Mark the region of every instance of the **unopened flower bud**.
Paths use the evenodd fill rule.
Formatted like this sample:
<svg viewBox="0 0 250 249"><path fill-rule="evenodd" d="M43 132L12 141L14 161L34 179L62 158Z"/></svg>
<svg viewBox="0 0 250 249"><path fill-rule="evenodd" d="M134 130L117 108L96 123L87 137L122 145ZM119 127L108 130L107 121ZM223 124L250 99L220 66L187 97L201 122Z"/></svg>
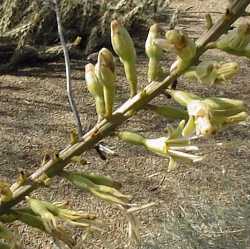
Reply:
<svg viewBox="0 0 250 249"><path fill-rule="evenodd" d="M239 71L239 67L238 63L233 62L229 63L220 63L212 61L204 61L199 64L199 65L191 67L188 71L185 72L184 76L192 80L195 79L202 83L211 85L223 82L230 79Z"/></svg>
<svg viewBox="0 0 250 249"><path fill-rule="evenodd" d="M245 24L241 24L238 28L232 30L220 37L220 39L214 43L211 44L210 47L213 48L215 47L224 51L228 53L240 56L245 56L249 58L250 58L250 24L248 23L243 23Z"/></svg>
<svg viewBox="0 0 250 249"><path fill-rule="evenodd" d="M136 53L133 41L125 27L118 21L114 19L111 23L111 40L113 48L115 52L119 57L121 62L123 63L126 77L129 83L130 89L130 96L133 97L137 92L137 81L136 64L135 66L136 60Z"/></svg>
<svg viewBox="0 0 250 249"><path fill-rule="evenodd" d="M194 41L181 31L173 30L171 30L166 32L165 37L165 41L156 39L155 40L156 44L160 46L162 49L167 50L173 50L178 56L176 61L171 67L170 72L178 72L178 73L186 69L186 68L190 63L195 56L196 54L196 46Z"/></svg>
<svg viewBox="0 0 250 249"><path fill-rule="evenodd" d="M95 73L95 68L93 64L90 63L85 66L85 78L87 86L87 87L89 91L95 99L96 109L96 111L98 115L98 120L100 121L105 115L105 110L104 91L103 86L98 79Z"/></svg>
<svg viewBox="0 0 250 249"><path fill-rule="evenodd" d="M112 203L123 205L126 206L129 201L131 197L131 196L123 194L116 189L112 187L103 185L96 184L92 181L83 175L79 173L73 172L63 172L63 176L73 184L81 189L85 191L87 191L102 199Z"/></svg>
<svg viewBox="0 0 250 249"><path fill-rule="evenodd" d="M148 70L148 80L149 82L153 81L162 80L165 75L162 68L160 64L160 59L163 53L163 51L160 47L155 44L154 39L156 39L160 37L160 28L159 24L155 24L150 27L150 28L147 39L145 45L145 52L149 59Z"/></svg>
<svg viewBox="0 0 250 249"><path fill-rule="evenodd" d="M115 71L115 67L112 53L108 50L108 49L105 48L101 49L98 55L98 61L96 65L95 66L95 72L97 76L98 79L103 86L103 90L105 106L105 116L106 118L110 118L112 114L113 109L113 105L115 93L115 83L114 85L116 78Z"/></svg>

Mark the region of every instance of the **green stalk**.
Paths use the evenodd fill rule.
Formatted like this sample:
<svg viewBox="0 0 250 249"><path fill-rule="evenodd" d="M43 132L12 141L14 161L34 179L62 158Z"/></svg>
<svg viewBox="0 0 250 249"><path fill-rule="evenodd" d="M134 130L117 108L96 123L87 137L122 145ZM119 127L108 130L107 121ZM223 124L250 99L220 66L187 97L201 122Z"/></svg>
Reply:
<svg viewBox="0 0 250 249"><path fill-rule="evenodd" d="M133 62L121 60L124 66L125 74L127 79L129 83L130 92L130 96L131 98L137 94L137 82L136 69L135 62Z"/></svg>
<svg viewBox="0 0 250 249"><path fill-rule="evenodd" d="M151 57L150 59L149 57L148 70L148 82L155 81L159 81L163 79L166 75L163 71L161 67L159 58Z"/></svg>
<svg viewBox="0 0 250 249"><path fill-rule="evenodd" d="M95 99L96 106L96 110L98 117L98 123L105 115L105 102L103 98L102 97L98 97L98 95Z"/></svg>
<svg viewBox="0 0 250 249"><path fill-rule="evenodd" d="M105 109L106 109L105 113L105 117L109 118L110 117L112 116L113 109L113 105L115 93L115 90L112 83L112 86L110 83L110 87L106 82L104 85L104 95Z"/></svg>

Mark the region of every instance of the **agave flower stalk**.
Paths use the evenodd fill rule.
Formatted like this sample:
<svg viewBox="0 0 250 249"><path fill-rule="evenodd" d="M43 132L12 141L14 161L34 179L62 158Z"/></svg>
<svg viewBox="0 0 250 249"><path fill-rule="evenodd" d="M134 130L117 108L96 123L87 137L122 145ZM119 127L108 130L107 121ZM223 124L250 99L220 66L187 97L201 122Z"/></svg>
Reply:
<svg viewBox="0 0 250 249"><path fill-rule="evenodd" d="M113 56L111 52L108 49L104 48L102 49L101 49L98 55L98 60L96 65L95 66L95 72L97 76L98 79L103 86L103 90L105 106L105 118L110 118L112 115L113 107L115 92L115 79L116 81L115 66Z"/></svg>
<svg viewBox="0 0 250 249"><path fill-rule="evenodd" d="M148 70L148 82L162 80L166 75L163 71L163 70L160 64L160 60L163 53L163 50L154 43L154 39L160 38L160 34L161 30L159 24L155 24L150 27L149 31L145 45L145 50L146 54L149 59Z"/></svg>
<svg viewBox="0 0 250 249"><path fill-rule="evenodd" d="M109 181L108 185L101 185L106 183L105 182L107 181L102 181L100 182L103 184L96 184L98 182L95 180L90 180L91 178L76 172L68 172L64 171L62 174L63 178L64 177L68 180L74 185L85 191L89 192L98 197L109 202L125 206L128 205L129 201L131 198L131 196L123 194L115 188L110 186L109 187L110 183Z"/></svg>
<svg viewBox="0 0 250 249"><path fill-rule="evenodd" d="M204 61L199 64L199 65L191 67L185 72L184 76L192 80L195 79L200 83L212 85L220 83L230 79L237 73L239 72L239 67L238 63L234 62L226 63L220 63L212 61Z"/></svg>
<svg viewBox="0 0 250 249"><path fill-rule="evenodd" d="M190 140L185 138L179 137L179 133L176 133L173 137L174 132L167 137L163 137L151 139L146 138L136 133L128 131L123 131L118 134L119 138L124 141L137 145L142 145L148 150L156 154L161 156L170 158L169 170L173 169L173 162L176 162L176 160L182 161L195 162L199 161L203 159L203 157L184 152L184 151L188 150L189 151L198 150L197 146L190 146Z"/></svg>
<svg viewBox="0 0 250 249"><path fill-rule="evenodd" d="M189 115L189 119L186 126L183 130L183 135L189 135L193 133L191 132L196 132L196 136L197 135L207 136L216 133L220 129L229 124L233 124L237 122L244 121L247 117L246 108L244 104L241 100L237 100L225 98L212 97L206 98L202 98L196 95L183 91L169 90L169 92L175 101L182 105L187 107L187 110Z"/></svg>
<svg viewBox="0 0 250 249"><path fill-rule="evenodd" d="M239 27L230 31L226 34L222 35L219 40L213 43L209 44L208 48L217 48L222 50L228 53L240 56L244 56L248 58L250 58L250 24L248 23L244 23L240 25L239 26Z"/></svg>
<svg viewBox="0 0 250 249"><path fill-rule="evenodd" d="M134 44L132 39L125 27L117 20L113 20L111 23L111 41L113 48L115 52L118 56L124 67L126 77L129 83L130 91L130 97L136 96L137 92L137 83L136 62L136 52Z"/></svg>
<svg viewBox="0 0 250 249"><path fill-rule="evenodd" d="M104 91L103 86L99 81L95 73L95 66L92 64L90 63L85 66L85 78L88 90L92 95L94 97L96 106L96 110L98 117L98 122L102 121L101 120L105 115L105 110Z"/></svg>
<svg viewBox="0 0 250 249"><path fill-rule="evenodd" d="M179 73L186 70L190 63L192 61L196 54L196 46L194 41L181 31L173 30L169 30L171 31L167 31L165 35L165 39L156 39L154 40L156 44L157 45L164 50L170 50L174 51L177 55L177 59L170 69L170 72L174 73L178 72Z"/></svg>

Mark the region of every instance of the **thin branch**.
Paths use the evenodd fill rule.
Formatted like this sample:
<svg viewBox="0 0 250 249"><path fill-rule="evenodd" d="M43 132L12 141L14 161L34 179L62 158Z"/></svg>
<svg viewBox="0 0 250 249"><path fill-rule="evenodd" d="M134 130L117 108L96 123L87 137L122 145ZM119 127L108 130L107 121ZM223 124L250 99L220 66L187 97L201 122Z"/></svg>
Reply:
<svg viewBox="0 0 250 249"><path fill-rule="evenodd" d="M70 106L74 116L78 131L78 133L79 137L83 136L83 132L80 118L74 99L72 91L71 77L70 62L68 50L66 45L63 33L61 21L60 13L58 5L57 0L52 0L53 4L54 4L54 8L56 15L58 31L59 36L61 44L63 49L65 62L66 71L67 87L67 93Z"/></svg>
<svg viewBox="0 0 250 249"><path fill-rule="evenodd" d="M127 101L114 112L110 120L105 119L96 125L95 127L82 137L81 141L73 145L67 147L41 167L29 177L30 184L23 186L14 191L12 200L0 204L0 215L6 212L13 206L22 200L27 195L35 189L39 187L36 183L37 179L45 174L51 177L56 175L70 162L72 157L82 154L85 151L93 147L98 142L105 137L109 135L121 124L135 114L136 111L144 107L152 99L163 91L179 77L181 73L177 74L168 75L162 82L153 82L147 86L135 96ZM229 11L208 31L196 42L198 47L197 55L193 62L197 61L201 54L203 54L206 50L206 45L210 42L214 41L227 31L234 22L244 11L249 4L250 0L242 0L234 2L230 11Z"/></svg>

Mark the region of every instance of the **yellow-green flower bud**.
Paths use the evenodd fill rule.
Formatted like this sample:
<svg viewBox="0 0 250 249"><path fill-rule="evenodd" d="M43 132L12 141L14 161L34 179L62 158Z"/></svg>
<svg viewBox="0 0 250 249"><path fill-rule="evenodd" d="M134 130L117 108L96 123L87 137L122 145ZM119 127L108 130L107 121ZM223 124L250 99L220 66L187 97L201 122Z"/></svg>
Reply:
<svg viewBox="0 0 250 249"><path fill-rule="evenodd" d="M180 72L185 70L189 65L193 58L195 57L196 53L196 46L194 41L181 31L173 30L171 30L166 32L165 36L165 40L161 39L155 39L155 43L160 47L165 50L172 50L178 55L177 58L176 62L171 66L170 72Z"/></svg>
<svg viewBox="0 0 250 249"><path fill-rule="evenodd" d="M83 174L72 172L63 172L63 176L73 184L85 191L87 191L102 199L116 204L125 205L129 202L130 197L129 195L125 195L120 192L114 188L108 186L95 184L95 183L82 175Z"/></svg>
<svg viewBox="0 0 250 249"><path fill-rule="evenodd" d="M246 109L244 104L242 101L225 98L212 97L203 99L196 95L183 91L172 90L168 90L172 97L180 104L187 107L189 118L187 123L182 132L182 136L188 136L192 134L195 129L197 135L207 136L215 133L218 129L227 124L231 124L242 121L246 119L247 115L245 111Z"/></svg>
<svg viewBox="0 0 250 249"><path fill-rule="evenodd" d="M121 62L123 63L126 77L129 83L130 89L130 96L133 97L137 92L137 84L136 61L136 52L133 41L125 27L118 21L114 19L111 23L111 41L113 48L115 52L119 57Z"/></svg>
<svg viewBox="0 0 250 249"><path fill-rule="evenodd" d="M48 233L54 237L62 241L66 244L71 248L75 243L75 241L71 238L73 237L70 231L66 230L66 229L59 226L50 231L49 231L45 228L44 223L40 216L36 215L30 208L22 208L20 209L13 209L11 210L11 214L14 218L14 220L18 220L28 225L41 230Z"/></svg>
<svg viewBox="0 0 250 249"><path fill-rule="evenodd" d="M222 36L219 40L212 44L212 48L215 47L229 53L240 56L245 56L249 58L250 58L250 25L249 23L245 23L243 24L242 24L237 28L230 31L226 34Z"/></svg>
<svg viewBox="0 0 250 249"><path fill-rule="evenodd" d="M229 63L220 63L212 61L204 61L199 64L199 65L191 67L188 71L185 72L184 76L192 80L195 79L202 83L211 85L225 81L230 79L239 71L239 67L238 63L233 62Z"/></svg>
<svg viewBox="0 0 250 249"><path fill-rule="evenodd" d="M224 81L232 78L235 74L239 72L239 64L235 62L230 62L232 63L225 63L220 65L216 68L217 76L218 81Z"/></svg>
<svg viewBox="0 0 250 249"><path fill-rule="evenodd" d="M158 106L149 104L146 106L146 110L147 109L154 111L154 112L167 118L176 120L177 119L188 119L188 115L186 111L181 109L170 106L164 105L166 106Z"/></svg>
<svg viewBox="0 0 250 249"><path fill-rule="evenodd" d="M41 217L43 223L46 230L47 231L50 233L57 228L56 218L55 217L48 209L47 203L44 202L39 200L28 197L26 197L26 199L29 205L33 212Z"/></svg>
<svg viewBox="0 0 250 249"><path fill-rule="evenodd" d="M145 52L149 59L148 70L148 80L149 82L162 80L166 74L164 74L163 70L160 64L160 59L163 53L163 50L154 43L154 39L156 39L160 37L160 28L159 24L155 24L150 27L150 28L147 39L145 45Z"/></svg>
<svg viewBox="0 0 250 249"><path fill-rule="evenodd" d="M211 122L211 111L208 105L205 103L199 100L193 100L195 101L191 101L187 106L187 108L189 115L195 117L196 132L196 136L197 135L207 136L215 133L217 127L213 126Z"/></svg>
<svg viewBox="0 0 250 249"><path fill-rule="evenodd" d="M105 106L105 116L106 118L110 118L112 114L113 109L113 105L115 93L115 82L116 78L114 61L112 53L108 50L108 49L105 48L101 49L98 55L98 60L96 65L95 66L95 72L97 76L98 79L103 86L103 90Z"/></svg>
<svg viewBox="0 0 250 249"><path fill-rule="evenodd" d="M187 137L191 136L194 132L196 128L195 127L195 120L193 116L190 116L185 126L182 131L182 135L185 137Z"/></svg>
<svg viewBox="0 0 250 249"><path fill-rule="evenodd" d="M199 100L203 99L201 98L200 97L196 95L185 91L175 90L168 90L168 92L175 101L179 103L179 104L183 106L187 106L191 101L195 100Z"/></svg>
<svg viewBox="0 0 250 249"><path fill-rule="evenodd" d="M90 63L85 66L85 78L88 90L92 95L94 97L96 106L96 110L98 117L98 121L100 121L105 115L105 110L104 91L103 86L99 81L95 73L95 66L92 64Z"/></svg>
<svg viewBox="0 0 250 249"><path fill-rule="evenodd" d="M243 101L239 100L226 98L220 97L207 97L209 98L205 98L204 101L206 103L212 108L216 111L219 110L229 111L230 112L230 110L234 112L236 111L234 110L246 110L246 107ZM232 113L228 113L230 114Z"/></svg>
<svg viewBox="0 0 250 249"><path fill-rule="evenodd" d="M94 183L98 185L103 185L111 187L118 189L120 189L122 187L121 183L118 182L109 177L104 176L96 175L92 173L87 174L85 173L81 175L83 176L90 180Z"/></svg>
<svg viewBox="0 0 250 249"><path fill-rule="evenodd" d="M199 149L195 146L189 146L189 140L181 137L173 138L172 134L171 133L169 137L162 137L153 139L149 139L145 138L142 136L132 132L124 131L126 132L119 132L118 137L119 135L119 138L127 142L138 145L142 145L148 150L152 152L161 156L170 158L169 167L169 169L174 166L173 165L173 160L189 161L194 162L201 160L202 160L203 157L195 155L190 154L182 151L188 151L197 150ZM183 127L183 122L181 122L179 126L179 127ZM181 135L181 131L176 133L177 134Z"/></svg>

